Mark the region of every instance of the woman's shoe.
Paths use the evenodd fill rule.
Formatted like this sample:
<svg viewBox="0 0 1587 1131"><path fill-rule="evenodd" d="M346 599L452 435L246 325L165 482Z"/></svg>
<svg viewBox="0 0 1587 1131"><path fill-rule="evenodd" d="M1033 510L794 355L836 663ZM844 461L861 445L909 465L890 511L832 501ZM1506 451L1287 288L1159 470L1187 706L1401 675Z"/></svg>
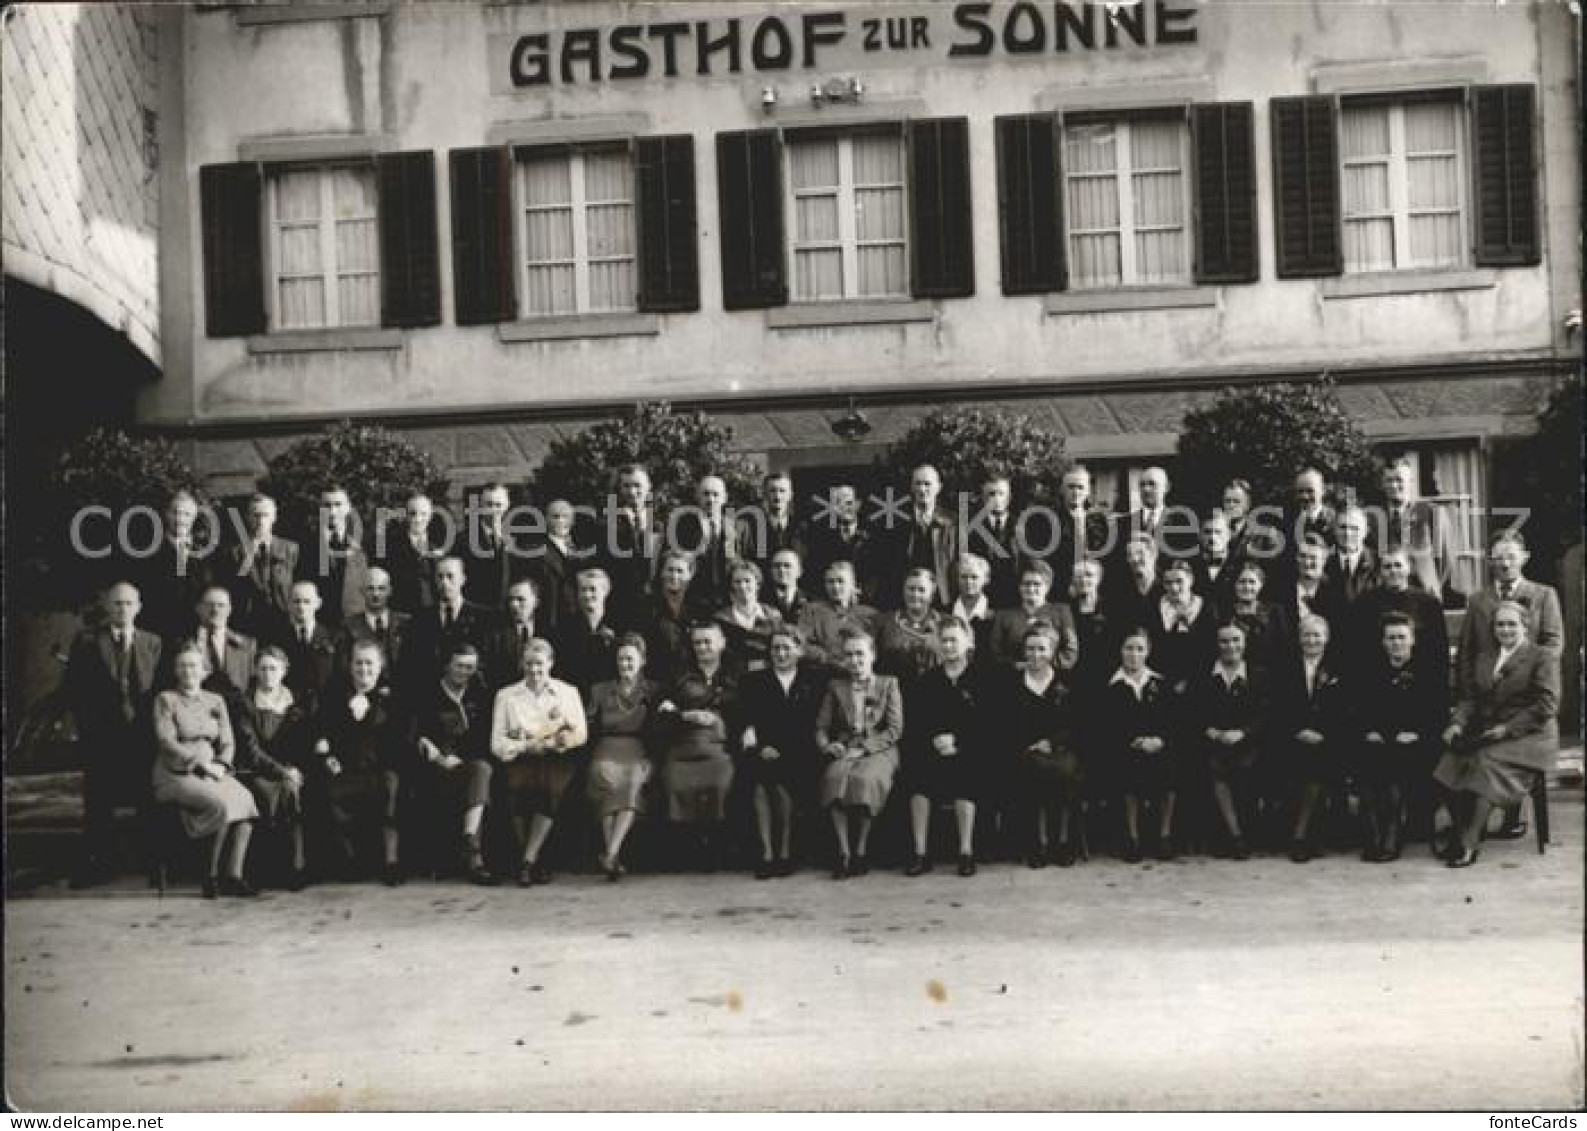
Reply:
<svg viewBox="0 0 1587 1131"><path fill-rule="evenodd" d="M310 886L311 879L306 869L295 869L287 880L286 890L290 892L300 892Z"/></svg>
<svg viewBox="0 0 1587 1131"><path fill-rule="evenodd" d="M851 873L854 877L862 877L868 875L870 871L870 867L867 856L861 854L854 857L850 867Z"/></svg>
<svg viewBox="0 0 1587 1131"><path fill-rule="evenodd" d="M1306 863L1313 859L1309 844L1302 838L1296 838L1291 841L1289 849L1289 859L1296 863Z"/></svg>
<svg viewBox="0 0 1587 1131"><path fill-rule="evenodd" d="M1446 864L1450 868L1466 868L1475 864L1479 857L1479 849L1462 847L1459 852L1453 854Z"/></svg>
<svg viewBox="0 0 1587 1131"><path fill-rule="evenodd" d="M1172 837L1164 837L1159 840L1154 854L1156 859L1161 862L1171 862L1177 858L1177 851Z"/></svg>
<svg viewBox="0 0 1587 1131"><path fill-rule="evenodd" d="M977 872L977 867L974 856L970 854L961 854L958 859L957 870L959 877L973 877Z"/></svg>
<svg viewBox="0 0 1587 1131"><path fill-rule="evenodd" d="M526 860L521 866L517 874L516 881L518 886L526 888L533 886L537 883L535 872L536 866Z"/></svg>
<svg viewBox="0 0 1587 1131"><path fill-rule="evenodd" d="M1121 858L1124 862L1132 864L1141 862L1143 856L1139 839L1132 837L1126 837L1121 854Z"/></svg>
<svg viewBox="0 0 1587 1131"><path fill-rule="evenodd" d="M214 900L218 898L218 881L216 877L212 876L205 879L202 884L201 890L202 898L209 900Z"/></svg>
<svg viewBox="0 0 1587 1131"><path fill-rule="evenodd" d="M222 877L219 882L219 893L228 897L241 898L255 898L261 893L245 880L239 877Z"/></svg>
<svg viewBox="0 0 1587 1131"><path fill-rule="evenodd" d="M778 873L777 862L768 858L761 861L754 871L754 875L757 880L767 880L776 877Z"/></svg>
<svg viewBox="0 0 1587 1131"><path fill-rule="evenodd" d="M1252 854L1249 845L1243 836L1235 836L1230 843L1229 854L1232 859L1238 861L1245 861L1250 859Z"/></svg>
<svg viewBox="0 0 1587 1131"><path fill-rule="evenodd" d="M785 878L793 875L796 869L792 860L790 857L784 857L776 861L775 866L775 875L779 878Z"/></svg>
<svg viewBox="0 0 1587 1131"><path fill-rule="evenodd" d="M851 858L847 855L839 855L831 874L833 880L840 881L848 879L852 873Z"/></svg>
<svg viewBox="0 0 1587 1131"><path fill-rule="evenodd" d="M932 867L930 860L925 855L915 854L911 858L905 870L905 875L911 877L917 877L931 871Z"/></svg>
<svg viewBox="0 0 1587 1131"><path fill-rule="evenodd" d="M383 867L382 881L386 887L400 887L407 881L400 865L393 863L388 863Z"/></svg>
<svg viewBox="0 0 1587 1131"><path fill-rule="evenodd" d="M600 864L607 881L614 883L620 881L625 872L620 860L616 855L601 856Z"/></svg>
<svg viewBox="0 0 1587 1131"><path fill-rule="evenodd" d="M1055 858L1055 863L1061 868L1068 868L1074 866L1078 859L1078 853L1073 844L1066 842L1058 847Z"/></svg>
<svg viewBox="0 0 1587 1131"><path fill-rule="evenodd" d="M531 876L534 883L538 885L544 885L549 884L552 880L552 875L548 867L537 861L531 865Z"/></svg>
<svg viewBox="0 0 1587 1131"><path fill-rule="evenodd" d="M1044 869L1048 863L1047 846L1039 846L1032 849L1027 856L1026 861L1027 867L1034 870Z"/></svg>

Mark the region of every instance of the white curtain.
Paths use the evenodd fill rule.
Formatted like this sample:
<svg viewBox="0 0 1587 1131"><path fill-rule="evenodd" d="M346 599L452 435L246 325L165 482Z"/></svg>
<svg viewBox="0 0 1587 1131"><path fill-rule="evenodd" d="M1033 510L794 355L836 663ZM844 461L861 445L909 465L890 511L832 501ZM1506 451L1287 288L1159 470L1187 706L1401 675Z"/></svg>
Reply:
<svg viewBox="0 0 1587 1131"><path fill-rule="evenodd" d="M1460 108L1449 102L1406 106L1405 115L1408 234L1410 265L1416 268L1457 266L1463 261L1460 160L1459 156Z"/></svg>
<svg viewBox="0 0 1587 1131"><path fill-rule="evenodd" d="M589 265L589 310L605 312L634 309L636 293L636 269L633 212L633 168L626 151L602 151L583 153L584 188L586 208L586 242Z"/></svg>
<svg viewBox="0 0 1587 1131"><path fill-rule="evenodd" d="M1480 451L1474 446L1433 450L1432 469L1437 501L1445 507L1452 532L1450 575L1455 588L1468 594L1483 584L1485 573L1483 517L1487 504Z"/></svg>
<svg viewBox="0 0 1587 1131"><path fill-rule="evenodd" d="M1112 124L1092 124L1064 127L1064 167L1066 175L1066 212L1070 233L1070 272L1076 287L1117 286L1123 280L1118 187L1118 131Z"/></svg>
<svg viewBox="0 0 1587 1131"><path fill-rule="evenodd" d="M1136 247L1136 283L1159 284L1189 282L1190 269L1186 217L1186 201L1183 162L1184 127L1178 122L1135 122L1130 125L1133 211Z"/></svg>
<svg viewBox="0 0 1587 1131"><path fill-rule="evenodd" d="M1341 181L1345 270L1350 271L1392 270L1395 265L1391 174L1390 107L1346 108L1340 115L1340 142L1343 165Z"/></svg>
<svg viewBox="0 0 1587 1131"><path fill-rule="evenodd" d="M863 297L901 296L907 293L907 279L903 158L900 140L894 135L858 135L851 139L854 175L857 293Z"/></svg>
<svg viewBox="0 0 1587 1131"><path fill-rule="evenodd" d="M285 329L321 327L326 322L320 222L321 200L320 173L315 170L282 172L273 179L276 224L275 269L278 282L276 320L278 327Z"/></svg>
<svg viewBox="0 0 1587 1131"><path fill-rule="evenodd" d="M345 326L373 325L378 323L380 313L377 211L377 189L373 172L367 169L335 169L330 171L331 195L335 217L335 237L339 324Z"/></svg>
<svg viewBox="0 0 1587 1131"><path fill-rule="evenodd" d="M843 259L841 247L839 158L837 138L796 141L788 146L790 184L794 194L794 297L799 300L840 299L843 295Z"/></svg>

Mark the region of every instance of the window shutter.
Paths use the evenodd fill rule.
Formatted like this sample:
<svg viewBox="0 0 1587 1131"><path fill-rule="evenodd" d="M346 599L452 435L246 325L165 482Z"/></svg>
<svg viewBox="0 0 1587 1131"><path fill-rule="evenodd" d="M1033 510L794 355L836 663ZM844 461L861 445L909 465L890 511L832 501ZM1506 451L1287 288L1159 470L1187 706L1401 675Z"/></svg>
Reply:
<svg viewBox="0 0 1587 1131"><path fill-rule="evenodd" d="M205 298L206 332L210 337L227 337L261 333L266 329L263 250L263 177L261 167L254 162L202 166L200 172L203 265Z"/></svg>
<svg viewBox="0 0 1587 1131"><path fill-rule="evenodd" d="M438 325L440 318L440 301L437 218L434 156L431 150L382 154L377 159L382 307L382 325L389 327L417 327Z"/></svg>
<svg viewBox="0 0 1587 1131"><path fill-rule="evenodd" d="M1282 278L1334 275L1342 272L1337 112L1334 98L1325 95L1276 98L1270 101L1274 156L1277 275Z"/></svg>
<svg viewBox="0 0 1587 1131"><path fill-rule="evenodd" d="M963 118L912 120L907 127L911 209L911 290L916 297L962 297L974 294L974 278L967 119Z"/></svg>
<svg viewBox="0 0 1587 1131"><path fill-rule="evenodd" d="M1197 220L1196 243L1196 280L1201 283L1247 283L1256 281L1259 273L1256 229L1253 106L1250 102L1196 104L1191 114L1196 166L1195 177Z"/></svg>
<svg viewBox="0 0 1587 1131"><path fill-rule="evenodd" d="M784 241L782 149L778 131L771 129L719 133L716 138L717 152L723 299L726 310L752 309L782 305L788 302Z"/></svg>
<svg viewBox="0 0 1587 1131"><path fill-rule="evenodd" d="M640 257L638 307L641 311L696 311L700 307L693 137L686 135L640 138L636 145L636 169Z"/></svg>
<svg viewBox="0 0 1587 1131"><path fill-rule="evenodd" d="M460 326L515 320L516 316L515 260L512 216L511 153L505 146L450 151L450 176L456 323Z"/></svg>
<svg viewBox="0 0 1587 1131"><path fill-rule="evenodd" d="M1535 143L1535 87L1530 84L1475 86L1472 91L1476 214L1476 263L1486 266L1535 265L1541 261L1537 199Z"/></svg>
<svg viewBox="0 0 1587 1131"><path fill-rule="evenodd" d="M1005 295L1039 294L1063 290L1067 284L1059 122L1054 114L996 117L995 121L999 206L1002 289Z"/></svg>

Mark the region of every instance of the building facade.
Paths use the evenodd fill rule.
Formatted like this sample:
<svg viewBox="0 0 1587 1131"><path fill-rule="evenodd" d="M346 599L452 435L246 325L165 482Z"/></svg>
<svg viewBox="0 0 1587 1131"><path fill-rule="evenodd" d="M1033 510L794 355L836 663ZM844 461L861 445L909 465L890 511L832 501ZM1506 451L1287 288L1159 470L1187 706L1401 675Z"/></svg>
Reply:
<svg viewBox="0 0 1587 1131"><path fill-rule="evenodd" d="M379 418L435 453L460 484L525 477L558 434L643 397L704 406L731 424L747 452L811 478L864 464L932 405L1006 403L1049 416L1122 507L1132 471L1172 455L1181 415L1225 386L1330 372L1370 435L1418 464L1423 492L1485 501L1490 447L1527 427L1554 377L1576 362L1564 321L1580 304L1577 28L1565 4L1402 5L1022 2L773 5L495 1L470 4L204 5L153 14L158 75L159 378L139 390L137 420L190 442L195 463L221 492L244 491L275 450L328 419ZM873 428L859 443L837 438L831 425L853 402Z"/></svg>

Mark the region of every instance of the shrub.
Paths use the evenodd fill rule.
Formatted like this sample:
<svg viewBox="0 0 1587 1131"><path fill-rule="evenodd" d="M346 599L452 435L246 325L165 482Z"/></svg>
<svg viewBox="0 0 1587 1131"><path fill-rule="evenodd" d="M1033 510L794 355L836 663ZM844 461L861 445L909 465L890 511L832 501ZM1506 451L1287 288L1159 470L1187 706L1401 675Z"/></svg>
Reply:
<svg viewBox="0 0 1587 1131"><path fill-rule="evenodd" d="M1016 498L1022 505L1059 499L1062 476L1071 465L1065 454L1065 435L1035 421L1030 414L1000 409L950 407L933 410L890 447L883 464L892 481L906 484L914 467L931 463L943 477L944 499L956 499L961 491L977 499L982 482L994 475L1008 476Z"/></svg>
<svg viewBox="0 0 1587 1131"><path fill-rule="evenodd" d="M1565 549L1582 538L1582 431L1583 411L1581 375L1573 373L1556 384L1538 415L1536 433L1519 441L1515 455L1518 481L1512 505L1546 500L1548 505L1534 506L1523 532L1541 569L1549 570Z"/></svg>
<svg viewBox="0 0 1587 1131"><path fill-rule="evenodd" d="M378 426L359 425L344 421L329 428L325 433L300 440L271 459L257 486L277 500L282 531L298 539L312 538L316 530L320 490L335 482L347 489L353 508L367 524L380 509L400 510L410 492L423 489L439 503L445 499L450 484L432 456Z"/></svg>
<svg viewBox="0 0 1587 1131"><path fill-rule="evenodd" d="M1200 510L1217 505L1223 485L1236 476L1250 482L1256 503L1284 504L1290 497L1295 474L1309 466L1324 473L1336 505L1353 496L1357 501L1368 502L1379 489L1379 464L1367 439L1340 402L1333 381L1325 376L1309 381L1224 390L1212 405L1186 414L1179 437L1176 496Z"/></svg>
<svg viewBox="0 0 1587 1131"><path fill-rule="evenodd" d="M573 436L555 441L544 461L531 478L532 497L542 506L559 497L601 508L614 489L617 470L626 463L641 463L650 473L656 502L663 511L694 500L694 485L704 475L717 474L726 481L730 503L743 505L757 498L760 472L754 463L732 451L733 430L700 411L676 412L665 402L638 403L629 414L591 424Z"/></svg>

